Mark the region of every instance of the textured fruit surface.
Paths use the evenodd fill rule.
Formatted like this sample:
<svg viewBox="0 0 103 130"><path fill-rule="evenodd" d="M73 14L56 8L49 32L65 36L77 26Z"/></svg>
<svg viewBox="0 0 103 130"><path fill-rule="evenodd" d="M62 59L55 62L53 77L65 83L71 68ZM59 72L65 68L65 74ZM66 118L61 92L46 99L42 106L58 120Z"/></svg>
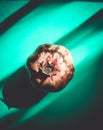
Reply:
<svg viewBox="0 0 103 130"><path fill-rule="evenodd" d="M31 56L28 58L27 65L29 73L30 78L33 85L33 86L37 86L49 91L58 91L65 87L66 85L70 80L73 76L74 70L72 59L70 52L64 47L59 45L45 44L44 44L40 46L39 47L35 53Z"/></svg>

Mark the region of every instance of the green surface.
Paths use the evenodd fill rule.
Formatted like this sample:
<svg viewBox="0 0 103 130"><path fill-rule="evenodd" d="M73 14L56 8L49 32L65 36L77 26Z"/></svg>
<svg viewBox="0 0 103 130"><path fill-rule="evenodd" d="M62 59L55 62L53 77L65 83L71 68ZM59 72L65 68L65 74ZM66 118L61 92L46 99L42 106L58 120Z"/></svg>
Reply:
<svg viewBox="0 0 103 130"><path fill-rule="evenodd" d="M17 1L19 2L15 1L7 1L9 0L5 1L2 1L0 0L0 13L1 11L0 16L0 24L2 22L8 17L21 8L26 4L30 1L29 0L27 1ZM6 12L7 12L7 13L6 14Z"/></svg>
<svg viewBox="0 0 103 130"><path fill-rule="evenodd" d="M19 85L18 80L15 80L15 77L12 78L18 70L21 67L25 64L27 59L32 53L39 45L44 43L61 44L69 49L73 57L75 72L74 76L72 80L65 89L59 92L55 93L47 93L40 101L33 105L28 108L21 109L19 108L11 108L9 111L7 107L1 100L0 105L0 125L3 130L15 128L16 129L37 129L41 128L46 129L59 129L63 127L67 127L73 129L84 129L90 128L89 125L91 125L91 129L96 126L99 128L101 124L103 112L101 112L103 107L101 103L103 99L102 93L103 81L103 3L99 2L91 2L87 1L83 2L74 2L47 2L42 4L38 6L16 22L1 34L0 39L0 84L1 82L0 91L0 97L4 97L2 92L9 77L10 77L10 83L14 82L14 86L15 84ZM12 12L7 13L4 9L2 14L1 21L5 20ZM11 8L12 11L19 10L20 7L15 5L13 9ZM10 4L1 2L9 8ZM16 79L20 79L20 73L16 77ZM25 91L21 94L25 95ZM15 2L11 4L19 3ZM9 91L10 85L8 89Z"/></svg>

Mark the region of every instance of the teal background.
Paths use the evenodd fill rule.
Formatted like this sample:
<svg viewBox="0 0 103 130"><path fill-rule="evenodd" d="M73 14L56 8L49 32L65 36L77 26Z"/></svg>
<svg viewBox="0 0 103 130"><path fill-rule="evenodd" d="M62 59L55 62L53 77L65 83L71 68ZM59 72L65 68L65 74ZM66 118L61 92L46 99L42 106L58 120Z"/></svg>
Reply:
<svg viewBox="0 0 103 130"><path fill-rule="evenodd" d="M0 130L9 130L16 129L22 130L28 129L32 130L45 129L67 129L73 130L77 129L79 130L102 129L103 115L103 94L102 96L103 90L103 2L97 1L59 1L32 1L34 2L26 1L0 1L0 21L1 25L0 36L0 98L3 98L7 101L6 105L4 102L0 101ZM69 49L72 55L75 69L75 73L73 78L66 88L61 91L56 93L52 93L38 92L38 90L32 91L32 88L26 89L30 86L25 68L25 64L28 57L34 52L37 47L43 43L47 43L58 44L62 45ZM11 108L8 110L7 104L9 104Z"/></svg>

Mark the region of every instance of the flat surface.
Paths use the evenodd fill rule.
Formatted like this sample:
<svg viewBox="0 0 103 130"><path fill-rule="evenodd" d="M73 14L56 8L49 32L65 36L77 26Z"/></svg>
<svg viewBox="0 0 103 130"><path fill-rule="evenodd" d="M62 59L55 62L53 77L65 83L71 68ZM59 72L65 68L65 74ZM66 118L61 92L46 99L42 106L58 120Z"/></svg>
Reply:
<svg viewBox="0 0 103 130"><path fill-rule="evenodd" d="M6 102L0 101L0 130L11 130L13 129L18 130L26 130L53 129L68 129L72 130L79 129L77 130L103 129L102 123L103 119L103 94L102 96L103 88L103 3L94 1L71 1L43 2L43 0L38 3L25 1L10 1L12 4L3 0L0 5L0 20L1 24L0 39L0 98L3 98ZM69 49L72 55L75 69L75 73L73 78L66 88L59 92L55 93L46 93L42 91L35 89L30 85L25 66L27 58L32 54L39 45L45 43L59 44L62 45ZM7 104L11 108L8 110ZM6 10L3 8L5 4Z"/></svg>

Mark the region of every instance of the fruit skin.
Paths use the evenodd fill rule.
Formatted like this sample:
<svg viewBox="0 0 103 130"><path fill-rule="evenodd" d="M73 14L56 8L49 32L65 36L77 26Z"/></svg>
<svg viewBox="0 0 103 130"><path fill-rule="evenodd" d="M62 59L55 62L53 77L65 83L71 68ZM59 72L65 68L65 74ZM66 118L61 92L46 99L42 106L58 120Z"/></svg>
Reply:
<svg viewBox="0 0 103 130"><path fill-rule="evenodd" d="M34 87L39 87L41 89L48 91L54 92L59 91L64 88L67 84L72 78L74 73L74 68L72 58L70 53L69 50L64 47L60 45L44 44L40 46L39 46L37 50L27 59L27 63L26 64L28 72L31 82Z"/></svg>

